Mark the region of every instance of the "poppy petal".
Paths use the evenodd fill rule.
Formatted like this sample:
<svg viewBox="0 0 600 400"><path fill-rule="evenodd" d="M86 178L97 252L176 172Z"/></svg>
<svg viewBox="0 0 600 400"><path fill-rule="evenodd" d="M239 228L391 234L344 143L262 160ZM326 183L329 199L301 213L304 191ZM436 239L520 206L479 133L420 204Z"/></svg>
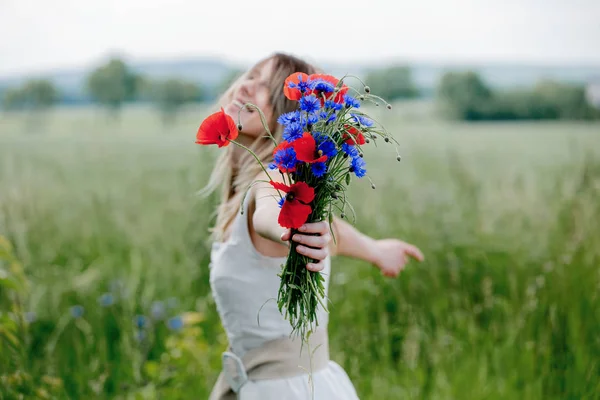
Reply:
<svg viewBox="0 0 600 400"><path fill-rule="evenodd" d="M315 196L314 188L310 186L304 182L297 182L290 187L290 190L295 194L295 200L308 204L308 203L312 202Z"/></svg>
<svg viewBox="0 0 600 400"><path fill-rule="evenodd" d="M272 181L268 182L276 189L280 190L286 193L290 191L291 187L279 182Z"/></svg>
<svg viewBox="0 0 600 400"><path fill-rule="evenodd" d="M296 153L296 156L299 161L308 162L313 162L316 150L316 143L314 138L309 132L305 132L302 137L294 141L292 145Z"/></svg>
<svg viewBox="0 0 600 400"><path fill-rule="evenodd" d="M312 211L312 209L309 205L305 205L297 201L285 201L282 207L278 218L278 222L280 226L287 228L292 228L296 229L303 225L307 220Z"/></svg>
<svg viewBox="0 0 600 400"><path fill-rule="evenodd" d="M223 107L221 110L208 116L201 124L196 135L196 143L204 145L217 144L219 148L229 145L229 140L235 140L239 133L236 125L232 118L224 112Z"/></svg>

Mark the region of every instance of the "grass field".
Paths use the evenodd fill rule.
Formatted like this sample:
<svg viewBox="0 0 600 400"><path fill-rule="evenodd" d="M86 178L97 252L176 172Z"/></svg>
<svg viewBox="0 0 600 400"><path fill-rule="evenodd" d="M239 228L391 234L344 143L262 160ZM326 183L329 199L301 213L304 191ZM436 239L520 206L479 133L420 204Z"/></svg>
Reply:
<svg viewBox="0 0 600 400"><path fill-rule="evenodd" d="M420 246L427 258L423 264L413 264L397 279L385 279L370 265L346 258L334 258L331 297L330 341L332 358L345 368L363 399L600 399L600 124L566 123L453 124L432 118L428 105L398 105L391 111L375 109L375 113L400 142L403 160L398 164L394 149L384 143L366 152L367 168L378 188L373 192L368 181L355 181L350 195L358 216L356 227L374 237L398 237ZM158 115L144 108L128 108L116 123L94 109L57 110L38 118L13 114L0 116L0 233L13 245L15 260L0 268L0 399L29 398L205 399L220 369L220 354L227 344L209 291L207 230L215 200L201 201L194 194L206 181L215 151L194 145L194 134L206 111L187 109L173 126L162 126ZM28 285L16 284L21 265Z"/></svg>

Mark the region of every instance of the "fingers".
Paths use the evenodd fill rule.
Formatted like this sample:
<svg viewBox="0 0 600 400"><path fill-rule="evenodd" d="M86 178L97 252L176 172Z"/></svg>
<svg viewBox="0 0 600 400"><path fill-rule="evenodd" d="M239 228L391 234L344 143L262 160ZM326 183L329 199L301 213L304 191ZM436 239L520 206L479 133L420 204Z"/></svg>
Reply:
<svg viewBox="0 0 600 400"><path fill-rule="evenodd" d="M321 261L317 263L308 263L306 266L307 269L313 272L318 272L324 269L325 263L324 265L324 261Z"/></svg>
<svg viewBox="0 0 600 400"><path fill-rule="evenodd" d="M424 256L420 250L415 246L411 245L407 245L406 250L405 248L405 253L417 260L421 262L424 260Z"/></svg>
<svg viewBox="0 0 600 400"><path fill-rule="evenodd" d="M310 247L317 248L324 248L328 246L331 240L331 235L327 232L319 236L310 236L299 234L295 234L292 238L293 241Z"/></svg>
<svg viewBox="0 0 600 400"><path fill-rule="evenodd" d="M318 233L323 234L329 231L329 225L326 221L322 221L320 222L310 223L306 223L299 228L298 230L303 233Z"/></svg>
<svg viewBox="0 0 600 400"><path fill-rule="evenodd" d="M291 229L287 229L281 236L280 239L283 241L289 241L291 236Z"/></svg>
<svg viewBox="0 0 600 400"><path fill-rule="evenodd" d="M319 249L315 249L307 247L302 245L297 245L296 250L298 253L316 260L320 261L325 259L328 255L328 250L327 248Z"/></svg>

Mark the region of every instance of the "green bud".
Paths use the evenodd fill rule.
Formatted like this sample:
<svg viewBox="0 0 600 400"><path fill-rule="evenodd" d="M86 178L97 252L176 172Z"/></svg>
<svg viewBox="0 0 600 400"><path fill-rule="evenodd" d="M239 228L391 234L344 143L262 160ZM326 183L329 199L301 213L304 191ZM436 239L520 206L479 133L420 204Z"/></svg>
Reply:
<svg viewBox="0 0 600 400"><path fill-rule="evenodd" d="M348 186L350 183L350 178L351 178L349 173L347 173L345 177L345 181Z"/></svg>
<svg viewBox="0 0 600 400"><path fill-rule="evenodd" d="M238 124L237 127L238 131L242 131L243 128L241 124Z"/></svg>
<svg viewBox="0 0 600 400"><path fill-rule="evenodd" d="M371 90L369 86L365 86L364 89L364 90L366 93L370 93Z"/></svg>

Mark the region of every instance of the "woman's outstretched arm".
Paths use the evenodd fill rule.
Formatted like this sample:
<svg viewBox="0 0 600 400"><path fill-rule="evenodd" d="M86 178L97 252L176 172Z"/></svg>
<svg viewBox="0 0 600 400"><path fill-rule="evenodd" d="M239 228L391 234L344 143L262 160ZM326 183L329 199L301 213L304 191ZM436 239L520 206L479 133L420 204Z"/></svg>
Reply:
<svg viewBox="0 0 600 400"><path fill-rule="evenodd" d="M330 254L335 255L340 255L360 259L373 264L379 268L384 276L395 277L404 269L411 257L419 261L423 261L424 257L421 251L414 245L395 239L386 239L376 240L362 233L347 222L335 217L332 226L335 237L335 243L330 241Z"/></svg>

